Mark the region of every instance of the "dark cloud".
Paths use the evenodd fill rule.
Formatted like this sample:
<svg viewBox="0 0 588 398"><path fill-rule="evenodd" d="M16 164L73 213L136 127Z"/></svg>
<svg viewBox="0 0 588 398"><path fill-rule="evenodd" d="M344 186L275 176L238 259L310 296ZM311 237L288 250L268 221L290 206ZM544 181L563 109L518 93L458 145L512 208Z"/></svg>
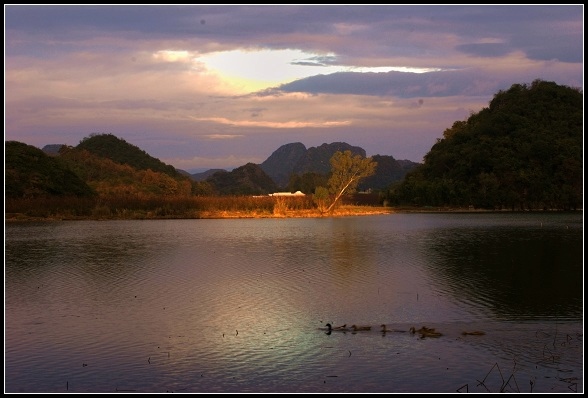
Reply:
<svg viewBox="0 0 588 398"><path fill-rule="evenodd" d="M308 147L341 140L363 147L367 152L420 161L446 127L484 106L497 91L538 79L583 88L583 5L414 5L136 5L5 5L5 137L41 146L54 143L74 144L93 131L112 132L157 157L179 161L205 167L204 162L234 158L263 160L283 144L301 141ZM258 49L300 50L314 56L302 56L290 63L316 68L318 72L334 70L328 66L341 66L349 72L319 74L253 93L237 71L230 81L204 63L202 55L209 52ZM418 67L444 70L425 73L358 73L368 67ZM231 140L209 140L209 136L244 137ZM245 87L234 91L233 84Z"/></svg>
<svg viewBox="0 0 588 398"><path fill-rule="evenodd" d="M525 34L512 38L512 48L520 48L530 59L547 61L556 60L569 63L583 63L584 50L583 45L583 41L575 34L560 32L554 32L548 29L539 30L533 33L532 38Z"/></svg>
<svg viewBox="0 0 588 398"><path fill-rule="evenodd" d="M208 38L221 43L254 44L268 48L328 49L333 42L309 42L308 38L317 35L329 36L342 39L336 49L339 54L359 55L368 50L373 55L418 57L436 51L435 39L450 35L462 38L465 43L457 44L460 51L485 57L520 50L533 59L548 60L556 58L568 62L581 62L583 51L583 5L554 6L520 5L482 6L416 6L379 5L364 6L264 5L225 6L194 5L118 6L54 5L50 6L30 5L7 5L5 9L5 29L9 36L23 32L29 35L37 35L44 40L62 40L67 43L105 35L140 40L162 40L171 39L189 41ZM345 36L372 44L345 46ZM423 35L430 35L431 45L416 42ZM477 44L491 37L504 44ZM318 63L331 64L333 59L317 60ZM298 42L293 42L295 35L301 35ZM352 30L352 34L343 32L348 27ZM362 28L353 30L354 25Z"/></svg>
<svg viewBox="0 0 588 398"><path fill-rule="evenodd" d="M483 57L498 57L506 55L512 50L508 45L501 43L475 43L473 44L468 44L458 45L456 48L460 51L470 55L478 56Z"/></svg>
<svg viewBox="0 0 588 398"><path fill-rule="evenodd" d="M291 62L292 65L311 66L321 66L338 65L339 63L337 56L317 56L315 57L310 57L302 60Z"/></svg>
<svg viewBox="0 0 588 398"><path fill-rule="evenodd" d="M368 73L344 72L308 77L259 93L259 95L274 95L278 92L302 92L314 94L348 94L385 96L405 98L417 98L428 97L443 97L461 95L471 95L476 96L491 95L499 90L512 84L504 81L495 81L490 84L479 84L482 79L480 71L473 70L466 70L419 73L391 72L381 73Z"/></svg>

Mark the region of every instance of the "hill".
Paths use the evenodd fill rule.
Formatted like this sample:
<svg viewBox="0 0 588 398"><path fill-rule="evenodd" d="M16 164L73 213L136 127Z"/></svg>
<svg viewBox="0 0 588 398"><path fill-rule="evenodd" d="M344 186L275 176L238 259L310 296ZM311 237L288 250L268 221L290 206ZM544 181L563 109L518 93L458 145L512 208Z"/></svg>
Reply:
<svg viewBox="0 0 588 398"><path fill-rule="evenodd" d="M191 178L196 181L204 181L215 173L218 172L225 172L228 170L222 169L210 169L205 171L197 173L191 174L190 175Z"/></svg>
<svg viewBox="0 0 588 398"><path fill-rule="evenodd" d="M274 182L262 169L259 165L252 163L248 163L245 165L237 168L229 172L225 170L221 170L214 173L205 180L213 186L216 194L221 195L265 195L271 193L276 192L278 188Z"/></svg>
<svg viewBox="0 0 588 398"><path fill-rule="evenodd" d="M52 156L56 156L59 155L60 150L66 145L62 144L48 144L43 147L42 150L45 153Z"/></svg>
<svg viewBox="0 0 588 398"><path fill-rule="evenodd" d="M279 186L287 186L290 176L298 164L300 163L307 153L307 149L304 144L297 142L283 145L275 151L260 165L262 169Z"/></svg>
<svg viewBox="0 0 588 398"><path fill-rule="evenodd" d="M583 94L579 89L558 85L553 82L535 80L531 85L515 84L505 91L499 91L485 108L469 117L466 121L458 121L444 131L443 135L425 156L424 163L410 172L402 182L389 191L388 198L394 204L468 207L491 209L576 209L582 206L583 198Z"/></svg>
<svg viewBox="0 0 588 398"><path fill-rule="evenodd" d="M371 157L377 164L375 174L362 180L357 188L360 190L381 190L387 188L392 184L403 179L406 173L418 165L417 163L406 161L399 162L391 156L381 155L375 155Z"/></svg>
<svg viewBox="0 0 588 398"><path fill-rule="evenodd" d="M85 138L75 147L80 150L85 150L100 157L107 158L117 163L128 165L139 170L145 170L149 169L155 172L161 172L173 177L184 176L172 166L164 163L148 154L136 146L128 143L126 141L111 134L93 134Z"/></svg>
<svg viewBox="0 0 588 398"><path fill-rule="evenodd" d="M5 146L5 198L25 198L51 196L73 196L90 197L95 195L94 191L77 175L65 164L56 157L48 155L39 148L15 141L6 141Z"/></svg>
<svg viewBox="0 0 588 398"><path fill-rule="evenodd" d="M355 155L366 157L366 151L362 148L343 142L325 143L317 147L306 148L301 142L283 145L271 154L260 166L274 181L280 187L285 188L292 184L292 177L301 178L310 174L327 177L331 169L330 160L337 150L342 152L349 150ZM391 156L377 155L373 157L378 163L375 175L362 181L359 187L361 189L373 189L377 190L387 188L390 184L403 178L406 173L419 163L405 161L401 164Z"/></svg>
<svg viewBox="0 0 588 398"><path fill-rule="evenodd" d="M538 80L530 85L518 84L496 94L487 107L463 121L456 121L428 152L422 164L396 159L387 155L375 155L376 173L360 182L358 190L379 190L390 204L403 205L469 207L489 209L575 209L583 205L583 95L581 90ZM212 170L199 180L151 156L144 151L111 134L92 134L75 147L56 144L48 145L42 150L14 141L5 143L5 197L76 196L106 195L141 200L147 198L222 195L259 195L285 190L312 193L317 186L325 186L330 167L330 159L335 152L349 150L354 154L366 156L362 148L339 142L308 148L299 142L282 145L261 164L248 163L231 171Z"/></svg>

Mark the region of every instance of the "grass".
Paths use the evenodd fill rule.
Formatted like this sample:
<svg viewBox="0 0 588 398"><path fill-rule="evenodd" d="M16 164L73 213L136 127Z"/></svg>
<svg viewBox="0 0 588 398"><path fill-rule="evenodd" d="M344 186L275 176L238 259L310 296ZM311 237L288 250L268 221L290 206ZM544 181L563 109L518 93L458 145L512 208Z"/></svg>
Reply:
<svg viewBox="0 0 588 398"><path fill-rule="evenodd" d="M367 205L341 204L331 213L322 213L310 197L263 197L241 196L209 197L158 197L142 198L134 196L117 196L96 198L55 197L12 199L5 199L5 221L80 220L160 219L278 218L321 217L332 217L383 214L393 213L392 208L380 206Z"/></svg>

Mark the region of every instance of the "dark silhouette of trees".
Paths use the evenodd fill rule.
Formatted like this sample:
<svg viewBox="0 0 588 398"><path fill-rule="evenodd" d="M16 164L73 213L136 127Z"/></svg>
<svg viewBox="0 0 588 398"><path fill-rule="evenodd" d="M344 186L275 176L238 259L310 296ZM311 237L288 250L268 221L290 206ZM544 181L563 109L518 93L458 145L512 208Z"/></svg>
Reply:
<svg viewBox="0 0 588 398"><path fill-rule="evenodd" d="M69 168L59 158L47 155L41 150L33 146L15 141L6 141L5 146L5 198L25 198L55 196L66 196L93 197L95 193L90 186Z"/></svg>
<svg viewBox="0 0 588 398"><path fill-rule="evenodd" d="M506 91L499 91L490 102L489 106L472 115L465 121L456 121L433 146L424 159L424 163L406 175L405 180L389 188L387 199L393 204L471 207L490 209L575 209L582 204L583 190L583 97L581 90L535 79L531 85L516 84Z"/></svg>

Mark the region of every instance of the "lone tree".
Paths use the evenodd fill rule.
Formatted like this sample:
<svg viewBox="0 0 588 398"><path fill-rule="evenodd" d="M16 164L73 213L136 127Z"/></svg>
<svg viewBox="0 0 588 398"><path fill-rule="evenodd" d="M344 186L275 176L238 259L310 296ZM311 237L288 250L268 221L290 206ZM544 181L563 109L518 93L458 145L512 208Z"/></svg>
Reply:
<svg viewBox="0 0 588 398"><path fill-rule="evenodd" d="M330 160L331 168L331 175L328 181L329 193L333 196L333 200L326 210L326 212L332 212L343 195L355 192L356 189L361 179L372 175L375 173L377 162L373 161L371 157L365 158L360 155L353 156L350 150L343 151L345 152L338 151L334 153Z"/></svg>

